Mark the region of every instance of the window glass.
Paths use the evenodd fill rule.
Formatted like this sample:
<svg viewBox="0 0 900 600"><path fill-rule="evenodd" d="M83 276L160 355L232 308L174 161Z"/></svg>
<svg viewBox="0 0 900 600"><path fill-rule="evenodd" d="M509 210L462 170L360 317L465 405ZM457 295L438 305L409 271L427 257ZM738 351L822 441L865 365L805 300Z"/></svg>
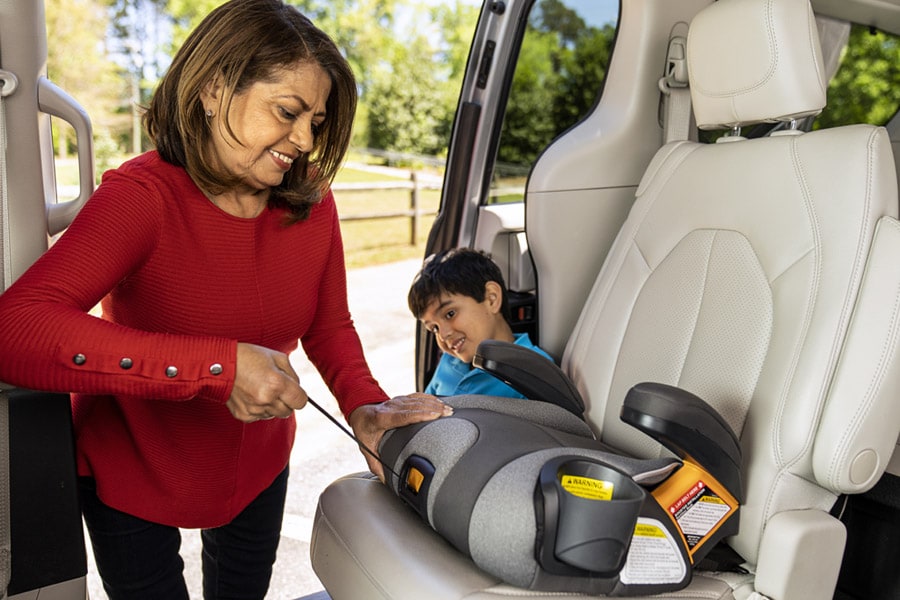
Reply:
<svg viewBox="0 0 900 600"><path fill-rule="evenodd" d="M619 0L537 0L533 6L516 65L504 118L492 180L489 203L523 201L525 182L530 168L539 154L556 137L587 115L597 103L608 65L618 20Z"/></svg>
<svg viewBox="0 0 900 600"><path fill-rule="evenodd" d="M852 25L848 42L842 53L838 70L829 83L826 108L815 121L813 128L818 129L856 123L867 123L875 125L886 125L900 108L900 40L897 36L862 25Z"/></svg>

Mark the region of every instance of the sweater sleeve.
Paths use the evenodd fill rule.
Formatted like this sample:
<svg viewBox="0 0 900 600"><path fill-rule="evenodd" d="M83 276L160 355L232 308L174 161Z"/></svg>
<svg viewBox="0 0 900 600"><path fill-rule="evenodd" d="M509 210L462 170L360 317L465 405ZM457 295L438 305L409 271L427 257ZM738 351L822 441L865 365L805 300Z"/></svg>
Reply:
<svg viewBox="0 0 900 600"><path fill-rule="evenodd" d="M92 315L91 311L104 296L142 264L153 251L163 225L162 206L156 193L149 187L119 174L108 175L62 237L0 297L0 380L22 387L52 391L123 395L160 399L181 400L199 396L222 403L229 397L234 377L237 342L229 339L146 332L125 327Z"/></svg>
<svg viewBox="0 0 900 600"><path fill-rule="evenodd" d="M301 340L304 350L337 400L343 414L348 417L353 410L361 405L382 402L389 399L372 375L365 358L360 339L352 321L348 306L346 276L342 243L337 212L332 198L328 198L321 208L330 210L332 233L327 264L318 292L317 312L313 324Z"/></svg>

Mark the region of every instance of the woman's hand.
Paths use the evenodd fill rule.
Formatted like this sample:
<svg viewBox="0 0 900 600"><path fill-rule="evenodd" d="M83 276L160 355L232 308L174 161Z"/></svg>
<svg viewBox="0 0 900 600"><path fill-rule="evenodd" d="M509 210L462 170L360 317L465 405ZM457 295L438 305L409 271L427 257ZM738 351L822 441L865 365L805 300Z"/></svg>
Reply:
<svg viewBox="0 0 900 600"><path fill-rule="evenodd" d="M433 420L443 416L453 415L453 409L439 400L435 395L417 393L404 396L399 396L382 403L359 406L350 414L348 421L358 441L375 453L385 431L409 424ZM369 467L372 472L384 481L383 466L373 457L369 453L363 452Z"/></svg>
<svg viewBox="0 0 900 600"><path fill-rule="evenodd" d="M246 423L278 417L287 418L296 410L303 408L307 402L307 393L299 386L299 378L292 367L286 354L252 344L238 343L235 381L227 406L235 418Z"/></svg>

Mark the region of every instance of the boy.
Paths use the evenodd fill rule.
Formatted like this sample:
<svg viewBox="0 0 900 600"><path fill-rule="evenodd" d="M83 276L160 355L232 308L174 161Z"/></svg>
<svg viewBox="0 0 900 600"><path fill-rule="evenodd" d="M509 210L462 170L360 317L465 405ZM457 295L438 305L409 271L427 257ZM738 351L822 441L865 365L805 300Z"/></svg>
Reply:
<svg viewBox="0 0 900 600"><path fill-rule="evenodd" d="M492 339L510 342L527 347L552 360L548 354L532 343L527 333L513 334L509 321L509 308L505 284L499 268L488 256L479 251L467 248L456 248L429 257L413 281L408 297L410 310L436 338L437 343L443 354L425 393L443 396L466 394L482 394L520 398L524 396L494 376L471 365L477 348L483 340Z"/></svg>

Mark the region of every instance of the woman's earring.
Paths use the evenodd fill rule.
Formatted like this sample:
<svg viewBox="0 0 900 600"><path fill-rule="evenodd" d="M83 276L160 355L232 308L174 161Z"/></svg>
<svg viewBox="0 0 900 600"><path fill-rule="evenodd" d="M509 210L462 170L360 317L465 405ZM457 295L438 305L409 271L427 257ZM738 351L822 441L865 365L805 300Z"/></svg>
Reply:
<svg viewBox="0 0 900 600"><path fill-rule="evenodd" d="M213 116L213 112L212 109L207 109L206 111L206 115L209 119L210 118Z"/></svg>

